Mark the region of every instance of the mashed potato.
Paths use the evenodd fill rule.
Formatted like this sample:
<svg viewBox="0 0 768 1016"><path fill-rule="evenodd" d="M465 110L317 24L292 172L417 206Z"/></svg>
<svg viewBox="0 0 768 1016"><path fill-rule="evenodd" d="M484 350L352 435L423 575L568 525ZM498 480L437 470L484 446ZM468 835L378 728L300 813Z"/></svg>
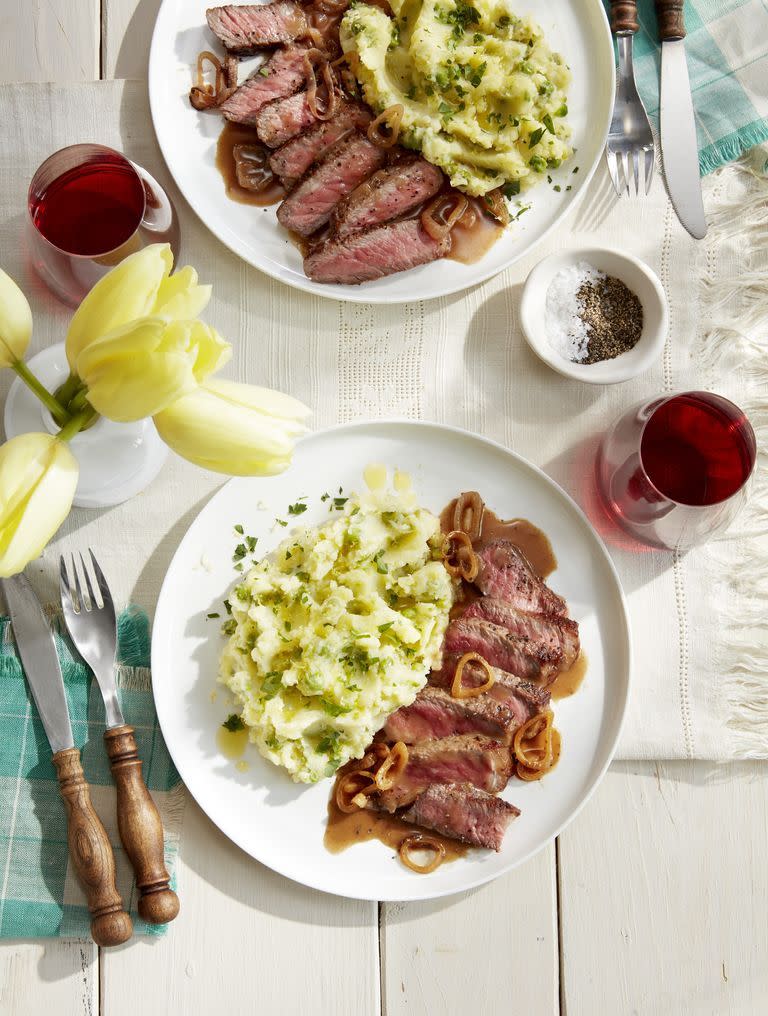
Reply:
<svg viewBox="0 0 768 1016"><path fill-rule="evenodd" d="M234 694L251 739L265 758L287 769L295 781L309 783L330 775L349 759L362 756L373 735L395 709L412 702L439 656L453 595L451 581L439 557L440 531L438 518L417 506L413 492L381 489L348 499L340 514L318 528L296 531L252 569L230 595L234 630L222 655L219 679Z"/></svg>
<svg viewBox="0 0 768 1016"><path fill-rule="evenodd" d="M361 84L366 102L378 112L398 103L404 107L400 141L408 147L420 150L427 160L443 168L454 186L471 195L482 195L497 187L505 187L508 197L528 187L571 155L570 130L565 120L570 73L561 56L549 49L540 27L528 17L517 17L503 0L389 0L394 15L391 19L378 7L359 2L350 8L342 21L340 39L352 69Z"/></svg>

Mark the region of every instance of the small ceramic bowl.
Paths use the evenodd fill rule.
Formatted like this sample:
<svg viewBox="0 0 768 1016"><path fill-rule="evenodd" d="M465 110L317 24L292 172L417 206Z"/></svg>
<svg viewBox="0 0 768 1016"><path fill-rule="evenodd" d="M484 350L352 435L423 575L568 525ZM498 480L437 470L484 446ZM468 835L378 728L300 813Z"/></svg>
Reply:
<svg viewBox="0 0 768 1016"><path fill-rule="evenodd" d="M668 331L668 302L660 281L647 265L631 254L608 248L574 248L552 254L537 264L526 279L521 302L521 324L530 347L543 361L560 374L591 384L612 384L627 381L648 369L662 352ZM581 364L564 359L549 343L546 331L546 296L551 281L559 271L583 261L608 275L616 277L638 296L643 309L643 326L640 338L632 349L614 358L589 365Z"/></svg>

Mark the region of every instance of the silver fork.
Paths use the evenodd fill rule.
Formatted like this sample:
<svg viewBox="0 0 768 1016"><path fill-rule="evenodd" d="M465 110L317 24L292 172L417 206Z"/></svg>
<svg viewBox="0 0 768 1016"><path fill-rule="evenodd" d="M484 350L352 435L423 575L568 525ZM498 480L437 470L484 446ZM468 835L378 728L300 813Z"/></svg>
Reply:
<svg viewBox="0 0 768 1016"><path fill-rule="evenodd" d="M633 36L639 27L634 0L611 0L611 29L617 40L619 57L614 108L606 146L606 155L609 172L616 192L620 197L624 189L629 196L633 180L636 195L640 194L641 178L641 155L643 164L642 174L647 195L652 181L655 157L654 141L648 117L636 87L633 64Z"/></svg>
<svg viewBox="0 0 768 1016"><path fill-rule="evenodd" d="M177 915L179 908L178 898L169 885L169 876L165 867L162 820L144 781L133 728L125 723L118 698L114 672L117 642L117 625L114 604L107 582L93 552L89 550L91 569L87 566L82 554L78 555L79 565L73 553L69 572L64 557L60 556L60 588L62 608L68 631L81 656L94 673L104 700L107 724L104 738L117 793L117 813L120 838L133 867L140 896L137 910L144 920L157 924L166 923Z"/></svg>

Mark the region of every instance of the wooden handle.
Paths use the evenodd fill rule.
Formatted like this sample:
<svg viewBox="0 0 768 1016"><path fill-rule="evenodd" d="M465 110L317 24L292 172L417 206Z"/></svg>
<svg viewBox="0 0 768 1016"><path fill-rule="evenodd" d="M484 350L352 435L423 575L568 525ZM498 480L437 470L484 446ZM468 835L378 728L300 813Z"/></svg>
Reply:
<svg viewBox="0 0 768 1016"><path fill-rule="evenodd" d="M684 0L656 0L656 8L659 37L662 42L682 39L686 36L684 21Z"/></svg>
<svg viewBox="0 0 768 1016"><path fill-rule="evenodd" d="M154 924L163 924L172 921L179 913L179 901L177 895L169 886L169 876L164 863L163 827L159 813L144 781L133 728L128 725L107 729L104 736L107 752L111 761L111 769L117 790L117 812L120 837L133 867L140 896L137 908L142 919Z"/></svg>
<svg viewBox="0 0 768 1016"><path fill-rule="evenodd" d="M114 855L105 829L93 807L88 786L84 776L78 748L61 750L53 756L58 778L60 791L67 813L69 851L76 871L85 891L89 910L93 916L91 931L94 942L103 946L119 945L129 939L133 931L130 917L123 908L123 902L116 888Z"/></svg>
<svg viewBox="0 0 768 1016"><path fill-rule="evenodd" d="M637 17L637 8L635 0L611 0L611 29L614 35L625 34L635 34L639 28L639 23Z"/></svg>

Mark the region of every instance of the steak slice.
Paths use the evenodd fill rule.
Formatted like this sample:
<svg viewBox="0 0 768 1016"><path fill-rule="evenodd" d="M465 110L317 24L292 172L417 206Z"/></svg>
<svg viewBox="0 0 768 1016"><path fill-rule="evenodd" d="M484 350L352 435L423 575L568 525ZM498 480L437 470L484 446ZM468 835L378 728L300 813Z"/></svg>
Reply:
<svg viewBox="0 0 768 1016"><path fill-rule="evenodd" d="M357 128L364 128L372 119L370 112L358 103L345 103L331 121L317 122L304 132L288 141L275 151L271 157L270 164L272 171L284 181L296 181L337 142L351 130Z"/></svg>
<svg viewBox="0 0 768 1016"><path fill-rule="evenodd" d="M504 704L514 715L515 730L533 716L541 712L549 706L551 695L547 689L498 668L492 668L494 683L484 697L492 698ZM441 670L432 672L429 676L429 682L432 687L450 688L460 656L445 654ZM462 676L463 683L469 685L482 683L485 675L470 666L466 668Z"/></svg>
<svg viewBox="0 0 768 1016"><path fill-rule="evenodd" d="M315 281L327 283L357 284L378 279L437 260L449 252L451 248L450 234L441 241L432 239L416 218L378 227L342 238L331 239L304 260L305 274Z"/></svg>
<svg viewBox="0 0 768 1016"><path fill-rule="evenodd" d="M302 5L291 0L278 0L269 4L228 5L210 8L206 12L206 18L209 28L230 53L240 56L250 56L262 48L291 42L306 35L308 30L308 24Z"/></svg>
<svg viewBox="0 0 768 1016"><path fill-rule="evenodd" d="M506 831L511 821L520 815L520 810L500 798L484 792L468 783L455 784L434 784L422 792L411 806L399 816L406 821L472 845L499 851Z"/></svg>
<svg viewBox="0 0 768 1016"><path fill-rule="evenodd" d="M358 186L337 208L334 214L334 231L341 237L391 221L404 215L436 194L443 184L444 178L440 169L418 156L406 158L373 174L370 178Z"/></svg>
<svg viewBox="0 0 768 1016"><path fill-rule="evenodd" d="M292 95L304 87L306 79L304 57L306 51L298 47L286 47L276 51L257 73L246 80L219 108L227 120L248 125L256 125L258 112L269 103Z"/></svg>
<svg viewBox="0 0 768 1016"><path fill-rule="evenodd" d="M277 148L318 122L309 105L306 92L302 91L287 98L274 101L261 109L256 121L257 131L262 142L271 148Z"/></svg>
<svg viewBox="0 0 768 1016"><path fill-rule="evenodd" d="M299 183L278 208L277 216L282 225L304 236L309 236L328 222L337 203L382 164L386 156L383 150L370 142L367 138L355 132L336 143L318 164Z"/></svg>
<svg viewBox="0 0 768 1016"><path fill-rule="evenodd" d="M559 669L564 670L570 668L576 660L580 651L578 624L571 619L558 614L530 613L518 609L505 600L489 597L484 597L474 602L462 615L463 618L482 618L506 629L511 634L527 638L536 642L543 642L551 648L552 652L562 654Z"/></svg>
<svg viewBox="0 0 768 1016"><path fill-rule="evenodd" d="M537 613L567 614L566 602L551 590L535 572L520 548L507 539L500 539L490 543L479 551L480 571L474 582L485 595L504 600L521 610Z"/></svg>
<svg viewBox="0 0 768 1016"><path fill-rule="evenodd" d="M410 748L406 768L392 788L380 794L379 801L382 807L391 812L410 803L429 785L435 783L468 783L490 793L496 793L503 789L511 775L513 762L509 747L500 741L475 735L460 735L431 741Z"/></svg>
<svg viewBox="0 0 768 1016"><path fill-rule="evenodd" d="M387 739L412 744L463 734L475 733L494 737L509 744L518 726L515 710L500 700L485 694L461 699L455 698L442 688L427 686L417 696L411 705L400 708L389 717L383 731Z"/></svg>
<svg viewBox="0 0 768 1016"><path fill-rule="evenodd" d="M545 641L537 641L511 634L504 628L482 618L463 616L449 624L446 634L444 648L446 652L462 654L475 651L491 665L527 680L540 680L551 682L556 674L563 653L551 649Z"/></svg>

